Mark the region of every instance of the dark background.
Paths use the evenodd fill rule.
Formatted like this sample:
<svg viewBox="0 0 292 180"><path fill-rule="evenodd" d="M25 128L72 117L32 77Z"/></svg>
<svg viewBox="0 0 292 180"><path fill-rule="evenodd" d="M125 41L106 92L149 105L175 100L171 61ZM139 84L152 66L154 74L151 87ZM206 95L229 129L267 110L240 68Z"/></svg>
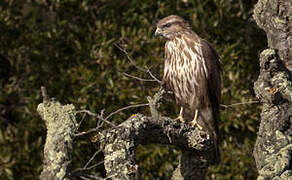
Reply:
<svg viewBox="0 0 292 180"><path fill-rule="evenodd" d="M182 16L192 24L194 31L212 44L220 56L223 69L223 75L222 104L228 105L243 102L256 101L253 90L253 83L256 79L258 74L258 54L266 45L266 38L263 32L259 30L252 18L252 10L256 1L248 0L212 0L174 1L106 0L93 1L89 0L1 0L0 5L0 149L0 179L37 179L42 169L42 156L46 133L45 125L36 111L37 106L42 100L39 87L46 86L49 94L64 103L72 103L79 109L86 109L98 113L105 108L105 115L119 108L132 104L147 103L146 97L158 91L160 85L155 82L144 82L122 75L126 73L148 79L149 75L132 66L124 53L114 46L116 42L128 51L139 66L143 67L148 66L154 75L161 79L163 70L163 42L154 37L155 25L159 19L172 14L176 14ZM221 165L209 169L207 179L255 179L257 174L252 153L259 121L260 106L256 103L252 104L248 103L243 105L235 105L222 109L219 127L222 141L221 145L223 160ZM160 179L169 179L178 162L179 150L172 146L151 145L139 147L137 158L139 165L139 179L147 180ZM73 169L83 166L99 147L90 142L90 135L76 139L74 147ZM113 117L111 121L117 124L123 121L133 114L138 113L149 114L148 106L124 111ZM161 107L161 112L172 117L178 116L178 109L174 105L166 104ZM96 120L89 117L80 129L84 131L95 126ZM92 174L104 176L104 169L102 165L93 169ZM99 154L93 163L102 161L103 155Z"/></svg>

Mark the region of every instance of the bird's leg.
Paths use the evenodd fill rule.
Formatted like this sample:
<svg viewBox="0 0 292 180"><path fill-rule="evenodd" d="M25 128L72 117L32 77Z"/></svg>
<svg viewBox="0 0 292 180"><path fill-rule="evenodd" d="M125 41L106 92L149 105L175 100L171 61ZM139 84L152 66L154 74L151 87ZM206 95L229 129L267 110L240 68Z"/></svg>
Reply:
<svg viewBox="0 0 292 180"><path fill-rule="evenodd" d="M193 127L197 126L199 129L203 129L202 126L199 125L197 121L198 117L198 109L196 109L195 112L194 118L190 123L191 126Z"/></svg>
<svg viewBox="0 0 292 180"><path fill-rule="evenodd" d="M183 118L183 107L181 107L179 115L175 120L179 120L182 124L183 123L185 122Z"/></svg>

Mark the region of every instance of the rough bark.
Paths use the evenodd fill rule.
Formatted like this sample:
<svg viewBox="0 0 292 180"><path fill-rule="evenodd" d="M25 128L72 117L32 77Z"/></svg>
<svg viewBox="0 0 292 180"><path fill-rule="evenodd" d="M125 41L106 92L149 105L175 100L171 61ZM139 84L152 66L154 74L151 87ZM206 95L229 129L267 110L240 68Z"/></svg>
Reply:
<svg viewBox="0 0 292 180"><path fill-rule="evenodd" d="M65 180L69 179L71 161L72 149L72 144L76 126L77 124L75 118L75 109L73 105L62 105L58 102L45 100L47 98L44 98L44 102L38 105L37 110L45 122L46 123L47 131L46 143L45 144L44 151L43 170L40 176L40 180Z"/></svg>
<svg viewBox="0 0 292 180"><path fill-rule="evenodd" d="M136 150L138 145L143 145L157 143L174 145L181 148L183 153L189 156L191 153L193 158L189 159L185 159L186 156L182 155L179 166L174 173L172 179L176 180L187 179L204 179L209 163L211 151L214 146L208 134L200 130L178 122L169 118L160 116L155 107L157 100L161 97L156 95L154 99L148 98L150 104L150 108L152 113L152 117L149 117L139 114L133 116L115 128L110 129L99 133L99 137L104 154L104 165L107 172L107 176L115 180L135 179L135 175L138 169L138 167L135 161Z"/></svg>
<svg viewBox="0 0 292 180"><path fill-rule="evenodd" d="M263 106L261 114L261 122L254 150L254 155L259 174L258 179L292 179L292 125L292 91L291 72L292 68L291 37L291 11L292 13L291 1L283 0L259 0L254 9L254 17L259 27L263 29L267 34L268 44L269 48L263 51L260 56L260 74L257 81L255 82L254 87L258 99L262 102Z"/></svg>
<svg viewBox="0 0 292 180"><path fill-rule="evenodd" d="M197 177L204 177L206 171L208 166L208 152L212 147L212 142L209 137L205 132L190 128L189 126L185 126L171 119L162 116L159 120L139 114L133 116L115 128L99 133L99 138L102 143L101 144L104 153L105 159L104 165L107 172L107 177L114 179L135 179L135 175L138 167L135 161L136 150L138 145L143 145L156 143L163 144L168 144L175 145L192 154L196 157L198 166L197 169L192 169L192 171L197 171ZM187 169L182 169L182 171L187 171Z"/></svg>

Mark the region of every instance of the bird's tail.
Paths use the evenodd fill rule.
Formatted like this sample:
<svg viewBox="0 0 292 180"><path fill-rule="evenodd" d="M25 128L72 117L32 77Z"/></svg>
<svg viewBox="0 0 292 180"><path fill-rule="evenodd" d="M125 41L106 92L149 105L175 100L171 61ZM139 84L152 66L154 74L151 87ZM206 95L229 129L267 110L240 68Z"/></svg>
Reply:
<svg viewBox="0 0 292 180"><path fill-rule="evenodd" d="M220 164L221 160L221 153L219 145L219 140L217 136L217 134L215 138L214 136L214 152L211 154L214 154L214 156L215 157L211 158L215 160L211 162L213 164L211 165L216 165Z"/></svg>
<svg viewBox="0 0 292 180"><path fill-rule="evenodd" d="M202 109L200 112L199 124L201 124L204 130L210 135L213 140L214 147L209 154L210 154L209 161L210 159L210 164L214 165L218 165L221 161L221 153L219 145L219 139L218 134L219 136L218 127L219 115L215 114L214 113L212 109ZM217 111L216 113L218 113Z"/></svg>

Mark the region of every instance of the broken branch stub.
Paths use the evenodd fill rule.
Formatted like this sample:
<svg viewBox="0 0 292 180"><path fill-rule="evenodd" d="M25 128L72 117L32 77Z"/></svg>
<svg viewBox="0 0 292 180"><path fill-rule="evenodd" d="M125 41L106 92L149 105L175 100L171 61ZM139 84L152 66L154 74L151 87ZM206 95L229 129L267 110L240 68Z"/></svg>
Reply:
<svg viewBox="0 0 292 180"><path fill-rule="evenodd" d="M40 176L40 180L64 180L69 179L71 161L72 159L72 146L74 135L77 125L75 117L75 107L72 105L62 105L58 102L45 100L47 101L38 105L37 110L46 124L47 130L47 135L44 150L43 170Z"/></svg>

